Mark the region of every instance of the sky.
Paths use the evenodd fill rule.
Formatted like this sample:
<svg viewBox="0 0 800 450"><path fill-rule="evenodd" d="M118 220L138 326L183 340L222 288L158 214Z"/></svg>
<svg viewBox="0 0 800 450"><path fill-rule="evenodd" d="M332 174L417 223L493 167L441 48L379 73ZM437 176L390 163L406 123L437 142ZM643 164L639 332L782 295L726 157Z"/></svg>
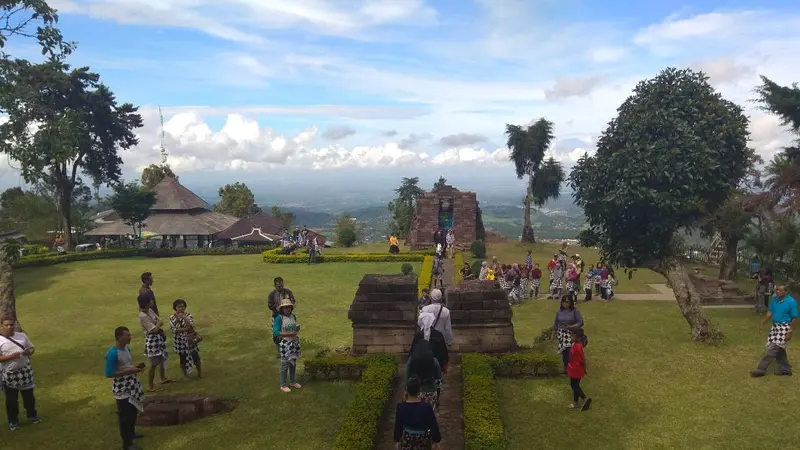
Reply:
<svg viewBox="0 0 800 450"><path fill-rule="evenodd" d="M528 124L543 116L555 123L556 139L550 153L569 169L582 154L592 152L597 137L636 84L669 66L702 69L725 97L748 108L752 145L767 161L789 141L777 118L758 110L752 100L761 74L785 85L800 80L800 6L790 0L698 0L692 4L667 0L661 2L565 0L238 0L50 0L59 11L60 26L66 38L79 42L71 63L90 66L121 100L140 106L145 126L137 131L141 145L123 153L125 178L137 178L143 167L159 162L160 106L163 113L163 142L174 170L189 187L212 192L221 184L243 181L267 189L299 183L315 191L335 191L345 185L354 192L397 185L401 176L421 175L426 183L441 175L468 188L519 186L505 146L505 124ZM0 187L16 186L21 182L12 162L0 163ZM35 58L39 52L34 43L13 40L7 48L15 56Z"/></svg>

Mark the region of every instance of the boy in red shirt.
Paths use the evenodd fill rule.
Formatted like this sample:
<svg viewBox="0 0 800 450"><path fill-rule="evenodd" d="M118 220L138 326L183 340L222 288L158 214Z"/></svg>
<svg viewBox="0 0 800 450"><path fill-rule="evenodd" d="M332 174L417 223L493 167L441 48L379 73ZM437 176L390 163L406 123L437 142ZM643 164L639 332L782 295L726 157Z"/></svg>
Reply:
<svg viewBox="0 0 800 450"><path fill-rule="evenodd" d="M568 407L572 409L580 408L583 411L589 410L593 399L587 397L580 386L581 379L586 376L586 364L584 350L584 332L580 327L572 330L572 339L574 343L570 350L569 361L567 368L567 373L570 378L570 384L573 394L573 402Z"/></svg>

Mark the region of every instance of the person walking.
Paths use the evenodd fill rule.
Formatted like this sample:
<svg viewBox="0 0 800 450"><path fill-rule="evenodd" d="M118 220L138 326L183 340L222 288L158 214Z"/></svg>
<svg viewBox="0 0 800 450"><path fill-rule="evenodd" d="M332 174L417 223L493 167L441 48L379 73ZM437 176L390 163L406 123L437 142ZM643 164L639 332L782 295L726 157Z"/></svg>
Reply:
<svg viewBox="0 0 800 450"><path fill-rule="evenodd" d="M434 409L431 404L423 400L421 396L422 380L415 375L410 377L406 383L406 391L405 400L397 404L394 427L394 439L399 450L440 450L441 433Z"/></svg>
<svg viewBox="0 0 800 450"><path fill-rule="evenodd" d="M449 229L445 239L447 256L450 260L454 258L455 248L455 237L453 229Z"/></svg>
<svg viewBox="0 0 800 450"><path fill-rule="evenodd" d="M570 385L573 395L573 402L567 406L571 409L576 409L580 408L584 412L591 407L592 399L587 397L580 385L581 381L586 375L586 363L584 349L585 336L582 328L575 328L570 330L571 338L574 343L570 348L569 361L567 369L567 374L570 379Z"/></svg>
<svg viewBox="0 0 800 450"><path fill-rule="evenodd" d="M568 368L570 349L574 343L571 332L576 329L584 327L584 320L582 315L575 305L575 299L569 295L564 295L561 299L561 304L559 309L556 313L554 321L555 334L558 344L558 350L562 358L564 370L565 374Z"/></svg>
<svg viewBox="0 0 800 450"><path fill-rule="evenodd" d="M28 420L31 424L39 424L41 420L37 412L34 392L35 384L34 372L31 363L31 357L35 351L34 346L26 334L22 332L15 332L16 319L11 315L0 318L0 383L5 393L5 405L9 427L12 432L19 429L19 399L21 395Z"/></svg>
<svg viewBox="0 0 800 450"><path fill-rule="evenodd" d="M776 289L776 294L771 300L766 314L759 325L757 332L761 333L765 324L771 320L772 325L768 335L766 352L760 360L756 369L751 373L751 377L760 377L764 376L771 363L777 359L780 367L776 375L792 376L792 367L787 357L786 347L790 340L798 318L798 305L796 300L789 294L785 285L778 285Z"/></svg>

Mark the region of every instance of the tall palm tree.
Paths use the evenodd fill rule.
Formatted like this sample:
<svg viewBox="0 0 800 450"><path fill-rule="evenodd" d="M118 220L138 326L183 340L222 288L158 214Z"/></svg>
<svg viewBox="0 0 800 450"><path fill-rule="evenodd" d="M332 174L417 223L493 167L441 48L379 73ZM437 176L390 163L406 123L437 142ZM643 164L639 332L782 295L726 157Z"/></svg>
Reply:
<svg viewBox="0 0 800 450"><path fill-rule="evenodd" d="M543 117L528 127L506 124L507 146L511 151L510 160L514 163L518 180L528 176L526 194L524 201L524 223L522 233L522 242L535 242L531 221L531 204L541 207L549 200L558 198L560 194L560 187L565 179L565 172L562 165L552 157L545 160L544 157L554 138L553 130L554 124Z"/></svg>

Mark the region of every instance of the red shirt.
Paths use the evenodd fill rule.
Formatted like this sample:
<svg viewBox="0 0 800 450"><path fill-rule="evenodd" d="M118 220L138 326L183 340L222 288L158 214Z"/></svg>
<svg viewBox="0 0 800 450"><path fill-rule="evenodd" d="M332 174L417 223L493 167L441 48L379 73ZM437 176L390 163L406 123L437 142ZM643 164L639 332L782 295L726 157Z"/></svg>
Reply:
<svg viewBox="0 0 800 450"><path fill-rule="evenodd" d="M548 264L547 266L548 270L552 271L555 267L556 267L557 263L555 259L551 259Z"/></svg>
<svg viewBox="0 0 800 450"><path fill-rule="evenodd" d="M585 368L585 357L583 345L580 343L574 343L570 350L569 361L567 368L567 373L570 378L577 378L579 379L584 377L586 373Z"/></svg>

